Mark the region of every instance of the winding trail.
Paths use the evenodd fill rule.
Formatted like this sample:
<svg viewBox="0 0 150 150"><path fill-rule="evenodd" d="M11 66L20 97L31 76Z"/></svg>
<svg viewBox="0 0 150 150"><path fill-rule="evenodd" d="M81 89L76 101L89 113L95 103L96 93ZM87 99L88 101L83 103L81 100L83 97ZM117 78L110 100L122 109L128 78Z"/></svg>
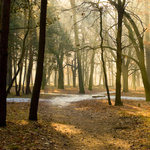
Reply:
<svg viewBox="0 0 150 150"><path fill-rule="evenodd" d="M55 95L57 96L50 99L40 99L40 103L42 101L46 102L50 102L54 105L56 105L62 107L68 106L71 102L74 102L86 100L97 99L107 99L106 92L99 92L101 93L93 94L83 94L85 95L77 94L62 94L58 96L58 93L57 95L53 93L43 93L46 94L51 95ZM30 102L30 98L7 98L7 102ZM122 100L145 100L145 98L143 97L137 97L121 96ZM111 99L114 100L115 98L115 96L111 96ZM113 93L115 92L110 92Z"/></svg>

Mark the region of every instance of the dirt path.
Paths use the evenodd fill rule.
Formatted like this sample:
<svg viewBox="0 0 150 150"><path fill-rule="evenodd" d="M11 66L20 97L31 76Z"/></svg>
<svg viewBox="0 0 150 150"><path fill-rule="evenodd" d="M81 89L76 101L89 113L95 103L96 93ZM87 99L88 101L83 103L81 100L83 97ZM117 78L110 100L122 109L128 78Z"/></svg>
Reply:
<svg viewBox="0 0 150 150"><path fill-rule="evenodd" d="M90 111L86 112L81 110L77 110L73 107L69 107L71 108L66 108L61 110L55 109L56 111L52 110L53 112L53 122L52 124L57 131L67 135L67 137L71 140L66 144L66 149L93 150L93 149L97 150L101 150L114 149L114 150L122 148L123 149L129 149L131 145L127 142L123 140L117 139L116 141L116 132L114 129L114 125L117 123L118 117L114 120L112 117L111 113L105 117L106 116L105 111L98 113L94 113Z"/></svg>
<svg viewBox="0 0 150 150"><path fill-rule="evenodd" d="M39 118L38 122L33 122L28 120L29 108L30 105L29 102L24 103L20 103L12 102L8 103L7 114L7 127L3 128L0 128L0 150L7 149L35 149L64 150L136 150L150 150L150 102L140 101L127 100L123 100L124 106L120 107L113 106L109 106L107 100L102 99L100 100L92 100L87 100L70 103L62 108L58 105L53 105L52 102L44 101L39 103L39 109L38 114ZM124 96L144 96L143 93L132 93L124 94ZM53 98L48 95L44 95L44 98Z"/></svg>
<svg viewBox="0 0 150 150"><path fill-rule="evenodd" d="M54 149L60 149L65 150L63 149L76 150L117 150L142 149L142 150L146 149L150 149L150 143L147 143L147 141L150 142L149 136L149 132L146 131L144 135L139 135L142 129L141 127L143 121L142 117L136 116L134 111L137 109L132 110L133 105L138 105L134 102L129 102L129 104L119 108L114 106L108 106L106 100L93 100L89 101L85 101L73 103L72 105L62 108L54 106L50 106L50 110L49 111L52 116L52 125L56 131L64 135L64 140L61 144L57 143L60 147ZM125 111L129 109L129 113ZM133 110L133 114L130 114ZM144 102L139 102L142 103ZM140 141L145 141L143 142Z"/></svg>

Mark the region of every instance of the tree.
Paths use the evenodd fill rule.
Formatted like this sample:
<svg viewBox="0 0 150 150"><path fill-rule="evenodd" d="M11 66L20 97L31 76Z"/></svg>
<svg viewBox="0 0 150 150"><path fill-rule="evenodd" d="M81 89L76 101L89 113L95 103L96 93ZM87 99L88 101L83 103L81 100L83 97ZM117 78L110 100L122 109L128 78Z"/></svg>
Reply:
<svg viewBox="0 0 150 150"><path fill-rule="evenodd" d="M138 60L133 58L134 57L127 56L131 59L136 62L137 65L139 66L141 73L142 78L145 91L146 99L146 101L150 101L150 84L148 78L147 71L145 66L144 47L143 41L143 37L142 35L144 34L140 34L140 33L139 29L137 25L133 19L130 14L125 11L124 12L124 18L125 16L126 20L124 20L125 25L128 30L129 34L130 32L129 36L130 40L131 40L137 56ZM115 2L111 0L109 0L111 5L115 6L116 9L121 8L118 6L120 5ZM134 39L134 34L136 35L137 41L136 43L136 41L135 37ZM144 33L144 28L143 31ZM141 20L140 21L141 23Z"/></svg>
<svg viewBox="0 0 150 150"><path fill-rule="evenodd" d="M95 54L95 50L92 51L91 62L91 70L90 74L89 85L88 90L92 90L93 83L93 79L94 65L94 60Z"/></svg>
<svg viewBox="0 0 150 150"><path fill-rule="evenodd" d="M116 92L115 105L122 105L121 98L121 70L122 70L121 68L122 64L121 66L122 62L121 58L122 50L122 25L124 13L125 2L127 1L123 0L123 2L120 0L118 0L118 5L117 9L118 15L118 21L117 36L116 40L117 46L117 59L116 66L117 70L116 79Z"/></svg>
<svg viewBox="0 0 150 150"><path fill-rule="evenodd" d="M53 20L56 22L52 25L50 25L47 31L48 36L47 41L46 50L46 54L48 54L56 58L57 62L58 70L58 89L64 89L64 65L63 67L64 56L65 54L68 55L70 54L69 51L70 50L72 45L67 33L61 25L59 21ZM46 57L47 59L47 56Z"/></svg>
<svg viewBox="0 0 150 150"><path fill-rule="evenodd" d="M20 13L20 9L22 9L23 7L25 19L24 22L23 33L21 31L15 31L15 29L10 29L13 31L9 33L11 33L16 35L15 38L15 39L12 44L15 49L16 50L22 48L22 50L19 61L17 63L17 57L16 58L16 60L14 60L16 63L14 64L14 68L15 72L14 76L11 81L7 89L7 96L15 80L16 84L17 82L17 77L20 72L20 76L21 76L23 67L24 58L26 51L26 43L28 34L30 29L29 24L30 26L30 20L29 18L31 17L31 13L29 10L28 17L28 22L27 20L26 11L29 7L29 1L25 1L24 3L17 3L17 5L14 1L12 4L13 4L11 8L11 12L13 15L11 17L11 24L14 24L18 30L20 26L20 23L18 23L20 20L20 18L22 19L22 10ZM16 95L20 95L21 84L21 80L18 82L20 82L19 89L17 83L15 86L16 91ZM20 36L24 36L24 38L22 38L16 33L20 33L20 32L23 34ZM21 52L16 51L16 57ZM18 42L21 38L22 43L18 44ZM25 26L26 26L26 20L27 22L27 29ZM18 12L18 14L15 13ZM17 67L15 66L16 64L17 66ZM19 48L18 46L19 44ZM24 20L21 20L22 21Z"/></svg>
<svg viewBox="0 0 150 150"><path fill-rule="evenodd" d="M103 53L104 55L103 43L103 39L104 41L102 32L103 26L103 21L101 20L103 20L102 16L103 8L101 8L103 7L99 8L100 14L100 34L101 42L100 47L101 45L101 56L103 68L104 73L105 83L107 93L108 99L108 104L111 105L111 102L109 90L107 78L106 68Z"/></svg>
<svg viewBox="0 0 150 150"><path fill-rule="evenodd" d="M1 32L0 33L0 126L6 126L6 84L7 68L7 63L8 47L8 40L9 28L10 12L10 8L11 0L2 0L1 6L1 10L0 15L1 15L0 19L1 23L0 28Z"/></svg>
<svg viewBox="0 0 150 150"><path fill-rule="evenodd" d="M146 56L146 60L147 72L149 81L150 83L150 46L149 39L150 41L150 36L149 31L150 33L149 25L150 21L149 16L150 18L149 11L149 1L147 0L145 0L145 11L146 9L145 14L145 19L146 27L148 28L146 32L145 39L146 37L145 41L146 40L145 44Z"/></svg>
<svg viewBox="0 0 150 150"><path fill-rule="evenodd" d="M77 51L77 56L78 68L78 72L79 86L79 93L83 93L84 95L85 92L83 82L83 78L81 64L81 56L80 51ZM77 24L76 17L76 13L74 8L75 6L75 0L70 0L71 5L73 9L73 21L75 25L74 26L75 41L75 45L77 48L80 44L79 43L78 32L77 26L76 22Z"/></svg>
<svg viewBox="0 0 150 150"><path fill-rule="evenodd" d="M42 81L43 71L44 54L45 50L45 44L46 28L46 22L47 6L47 0L41 0L41 6L40 23L40 28L39 41L38 58L37 65L36 76L34 85L33 92L31 100L29 116L29 120L33 120L35 121L37 120L37 116L38 106L40 90Z"/></svg>
<svg viewBox="0 0 150 150"><path fill-rule="evenodd" d="M127 20L124 21L125 25L129 32L130 32L129 37L133 43L134 48L137 56L138 60L136 60L132 58L136 63L139 67L141 72L144 88L145 89L146 101L150 101L150 86L147 73L145 65L144 52L143 37L141 36L136 24L135 23L133 19L131 18L129 14L125 13L126 18L127 18L130 23L132 27L132 28L131 28L129 24L125 21ZM138 39L138 43L136 42L134 37L133 30L137 38ZM131 29L134 28L132 29L134 30Z"/></svg>

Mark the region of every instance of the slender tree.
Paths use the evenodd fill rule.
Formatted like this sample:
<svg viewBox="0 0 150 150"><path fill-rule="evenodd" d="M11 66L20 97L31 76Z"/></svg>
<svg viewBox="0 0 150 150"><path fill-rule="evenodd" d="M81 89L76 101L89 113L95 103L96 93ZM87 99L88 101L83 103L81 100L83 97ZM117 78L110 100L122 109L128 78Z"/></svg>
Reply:
<svg viewBox="0 0 150 150"><path fill-rule="evenodd" d="M108 104L111 105L111 101L110 96L108 84L107 76L105 63L103 53L104 55L103 43L103 39L104 41L102 32L103 26L103 20L102 16L103 8L102 7L99 9L100 13L100 31L101 45L100 43L101 51L101 56L103 68L105 81L105 85L107 93L108 99Z"/></svg>
<svg viewBox="0 0 150 150"><path fill-rule="evenodd" d="M31 100L30 110L29 115L29 120L33 120L36 121L37 119L37 115L39 99L41 85L42 81L43 71L44 53L45 53L45 44L46 28L46 22L47 6L47 0L41 0L41 6L40 23L40 30L39 41L38 58L37 65L36 76L34 85L33 92Z"/></svg>

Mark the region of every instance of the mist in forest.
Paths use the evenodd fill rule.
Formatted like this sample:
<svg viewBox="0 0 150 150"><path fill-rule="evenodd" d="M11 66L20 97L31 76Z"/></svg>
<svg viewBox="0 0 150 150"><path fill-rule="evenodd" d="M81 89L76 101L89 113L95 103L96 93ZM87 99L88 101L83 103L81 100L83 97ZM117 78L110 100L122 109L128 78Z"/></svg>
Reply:
<svg viewBox="0 0 150 150"><path fill-rule="evenodd" d="M49 0L47 7L46 34L46 41L43 76L42 83L42 90L47 86L55 86L62 90L66 86L74 87L79 86L79 92L84 94L84 87L87 87L91 91L93 86L105 87L105 79L102 58L101 54L103 53L104 64L106 72L108 85L110 87L116 87L116 79L118 59L117 57L118 45L117 39L118 33L118 11L114 3L117 1L97 0L90 1L88 0L84 1L80 0L65 0L59 1ZM17 3L13 3L11 8L10 25L10 30L8 52L9 50L8 61L7 86L9 87L14 76L17 75L13 83L17 96L21 92L26 93L30 93L34 84L37 64L37 54L39 39L39 27L40 1L36 0L30 0L29 2L23 1ZM121 87L124 92L128 92L130 88L136 89L139 87L146 87L146 82L150 80L149 51L149 16L148 1L140 1L134 0L132 1L126 1L123 7L124 12L122 22L121 44L120 67L121 75L120 79L121 83ZM102 37L100 35L100 28L102 26ZM102 24L100 21L100 11L102 18ZM102 38L103 38L103 44L101 45Z"/></svg>

